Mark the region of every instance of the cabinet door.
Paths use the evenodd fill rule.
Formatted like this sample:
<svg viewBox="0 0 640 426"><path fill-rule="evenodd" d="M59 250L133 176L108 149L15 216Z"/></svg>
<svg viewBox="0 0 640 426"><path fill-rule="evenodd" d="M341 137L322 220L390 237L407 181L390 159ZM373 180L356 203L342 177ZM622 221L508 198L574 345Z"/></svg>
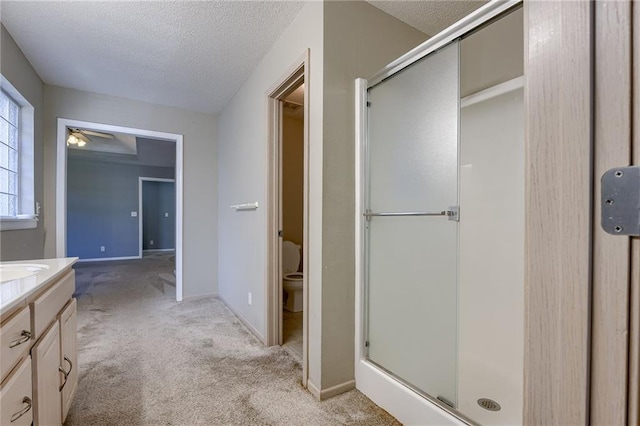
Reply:
<svg viewBox="0 0 640 426"><path fill-rule="evenodd" d="M78 378L77 357L77 308L76 299L71 299L71 301L63 311L60 316L61 348L61 364L67 373L67 379L62 389L62 423L66 419L77 385Z"/></svg>
<svg viewBox="0 0 640 426"><path fill-rule="evenodd" d="M27 357L14 372L3 385L0 391L0 425L23 426L31 426L33 417L32 400L32 371L31 358Z"/></svg>
<svg viewBox="0 0 640 426"><path fill-rule="evenodd" d="M61 365L60 348L60 333L59 322L55 322L45 334L40 341L32 350L33 371L34 375L33 382L34 404L35 411L34 416L34 425L50 426L61 425L62 414L61 409L60 387L63 382L63 375L59 369Z"/></svg>

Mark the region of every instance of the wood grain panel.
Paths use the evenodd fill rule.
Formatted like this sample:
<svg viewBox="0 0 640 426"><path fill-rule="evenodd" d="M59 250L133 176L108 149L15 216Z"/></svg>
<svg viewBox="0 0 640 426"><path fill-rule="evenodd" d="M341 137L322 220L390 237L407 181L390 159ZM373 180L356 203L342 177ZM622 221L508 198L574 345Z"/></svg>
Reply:
<svg viewBox="0 0 640 426"><path fill-rule="evenodd" d="M634 236L631 240L631 260L630 307L629 390L628 401L629 411L628 424L640 424L640 238ZM632 6L632 57L633 61L632 70L633 93L632 106L632 165L640 165L640 5L637 1Z"/></svg>
<svg viewBox="0 0 640 426"><path fill-rule="evenodd" d="M605 232L600 225L601 217L600 197L601 187L600 177L610 168L629 165L631 150L631 2L627 0L617 1L595 1L594 144L594 198L592 320L591 399L591 423L596 425L605 424L625 424L627 420L628 345L629 319L629 261L630 239L623 236L614 236Z"/></svg>
<svg viewBox="0 0 640 426"><path fill-rule="evenodd" d="M591 37L592 5L585 1L573 2L525 2L525 63L526 153L525 322L524 423L528 425L584 425L588 422L589 318L592 184L591 179Z"/></svg>

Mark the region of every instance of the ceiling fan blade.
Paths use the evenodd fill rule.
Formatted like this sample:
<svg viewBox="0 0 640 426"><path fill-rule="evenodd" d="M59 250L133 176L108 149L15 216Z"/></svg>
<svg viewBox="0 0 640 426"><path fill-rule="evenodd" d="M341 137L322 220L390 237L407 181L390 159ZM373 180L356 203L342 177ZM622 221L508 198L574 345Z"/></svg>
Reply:
<svg viewBox="0 0 640 426"><path fill-rule="evenodd" d="M78 131L77 131L70 133L79 139L85 142L90 142L91 140L86 136L80 132Z"/></svg>
<svg viewBox="0 0 640 426"><path fill-rule="evenodd" d="M111 139L115 138L113 134L100 132L89 130L80 130L80 133L82 133L86 135L99 137L104 138Z"/></svg>

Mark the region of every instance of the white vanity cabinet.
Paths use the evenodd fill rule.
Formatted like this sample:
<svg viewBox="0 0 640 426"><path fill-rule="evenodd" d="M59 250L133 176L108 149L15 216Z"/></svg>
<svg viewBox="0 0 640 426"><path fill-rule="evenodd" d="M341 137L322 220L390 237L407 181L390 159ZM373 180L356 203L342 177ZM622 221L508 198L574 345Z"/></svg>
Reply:
<svg viewBox="0 0 640 426"><path fill-rule="evenodd" d="M3 305L0 327L0 371L2 375L0 387L0 425L54 425L62 425L68 413L77 385L78 378L77 361L77 303L72 297L75 287L75 274L71 267L72 261L57 273L51 274L50 279L43 280L42 285L35 287L18 302L7 308Z"/></svg>

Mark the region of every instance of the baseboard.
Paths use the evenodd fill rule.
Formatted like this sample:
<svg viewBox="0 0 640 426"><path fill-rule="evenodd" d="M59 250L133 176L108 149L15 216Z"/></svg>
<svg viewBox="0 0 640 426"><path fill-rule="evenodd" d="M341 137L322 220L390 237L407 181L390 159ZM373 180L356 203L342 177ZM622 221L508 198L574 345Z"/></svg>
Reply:
<svg viewBox="0 0 640 426"><path fill-rule="evenodd" d="M251 324L241 315L234 309L231 306L223 297L218 294L215 298L218 298L241 323L262 343L266 346L266 341L264 336Z"/></svg>
<svg viewBox="0 0 640 426"><path fill-rule="evenodd" d="M76 262L96 262L109 261L130 260L138 260L141 258L138 256L130 256L126 257L118 257L98 258L84 259L80 259Z"/></svg>
<svg viewBox="0 0 640 426"><path fill-rule="evenodd" d="M309 379L307 383L307 388L312 395L317 399L321 401L328 399L348 391L355 389L355 380L353 379L343 383L321 390Z"/></svg>
<svg viewBox="0 0 640 426"><path fill-rule="evenodd" d="M171 248L167 249L149 249L143 250L143 253L147 253L164 252L175 252L175 248Z"/></svg>
<svg viewBox="0 0 640 426"><path fill-rule="evenodd" d="M206 294L190 296L185 296L182 301L194 301L202 299L214 299L218 298L218 297L217 293L208 293Z"/></svg>

